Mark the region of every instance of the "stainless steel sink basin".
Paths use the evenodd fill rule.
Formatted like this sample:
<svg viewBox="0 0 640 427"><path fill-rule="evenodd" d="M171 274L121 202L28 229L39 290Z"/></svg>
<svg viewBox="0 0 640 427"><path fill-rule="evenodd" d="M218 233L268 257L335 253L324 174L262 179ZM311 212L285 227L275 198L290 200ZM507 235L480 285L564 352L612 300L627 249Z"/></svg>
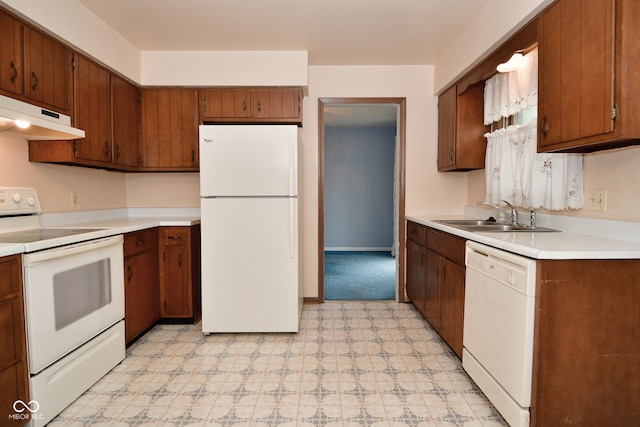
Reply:
<svg viewBox="0 0 640 427"><path fill-rule="evenodd" d="M485 220L437 220L437 222L454 227L467 230L467 231L482 232L558 232L558 230L542 227L535 227L535 228L525 225L519 224L517 225Z"/></svg>

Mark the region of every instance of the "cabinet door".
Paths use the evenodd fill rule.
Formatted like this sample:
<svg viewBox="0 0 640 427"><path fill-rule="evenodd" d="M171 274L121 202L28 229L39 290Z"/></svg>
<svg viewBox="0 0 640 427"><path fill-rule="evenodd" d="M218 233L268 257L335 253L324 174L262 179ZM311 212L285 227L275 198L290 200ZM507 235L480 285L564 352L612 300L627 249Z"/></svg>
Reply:
<svg viewBox="0 0 640 427"><path fill-rule="evenodd" d="M157 228L137 232L127 233L124 238L125 280L125 340L129 342L160 319L160 299L158 255L158 237Z"/></svg>
<svg viewBox="0 0 640 427"><path fill-rule="evenodd" d="M161 227L160 232L160 243L161 249L160 268L161 314L162 318L188 318L193 316L192 295L190 276L191 271L190 250L190 233L188 227Z"/></svg>
<svg viewBox="0 0 640 427"><path fill-rule="evenodd" d="M22 45L22 23L0 9L0 92L5 92L9 94L13 94L22 95L23 82Z"/></svg>
<svg viewBox="0 0 640 427"><path fill-rule="evenodd" d="M202 90L203 120L207 120L243 118L251 117L251 103L249 90L245 89L217 88Z"/></svg>
<svg viewBox="0 0 640 427"><path fill-rule="evenodd" d="M425 249L424 274L424 281L425 285L424 294L424 314L427 319L436 330L441 333L441 320L440 281L441 256L431 250Z"/></svg>
<svg viewBox="0 0 640 427"><path fill-rule="evenodd" d="M284 89L270 90L253 90L251 96L253 107L253 117L257 119L288 119L299 120L301 112L301 91L297 89Z"/></svg>
<svg viewBox="0 0 640 427"><path fill-rule="evenodd" d="M190 170L197 171L199 167L198 142L198 91L193 89L171 88L161 89L143 89L142 94L142 141L141 139L139 165L146 169L165 170Z"/></svg>
<svg viewBox="0 0 640 427"><path fill-rule="evenodd" d="M424 315L425 292L424 277L424 258L425 248L412 240L407 240L407 272L406 291L409 298L416 308Z"/></svg>
<svg viewBox="0 0 640 427"><path fill-rule="evenodd" d="M72 51L53 39L26 25L23 32L24 52L24 95L31 99L60 112L71 115L72 89L71 83L72 79Z"/></svg>
<svg viewBox="0 0 640 427"><path fill-rule="evenodd" d="M465 269L445 258L441 258L440 292L441 316L441 334L443 338L460 358L462 357L462 348L464 309Z"/></svg>
<svg viewBox="0 0 640 427"><path fill-rule="evenodd" d="M12 413L12 404L18 400L29 402L28 376L26 358L25 324L23 306L21 267L21 259L19 255L0 258L0 348L3 348L0 352L0 407L4 408L4 418ZM24 425L27 420L20 420L10 425Z"/></svg>
<svg viewBox="0 0 640 427"><path fill-rule="evenodd" d="M112 94L113 142L113 151L114 163L120 165L134 167L137 165L141 117L140 106L140 96L138 88L134 85L114 75L111 76Z"/></svg>
<svg viewBox="0 0 640 427"><path fill-rule="evenodd" d="M539 151L549 151L583 145L586 138L613 132L615 123L613 115L615 87L614 82L615 40L614 0L561 0L548 9L543 15L539 57L540 63L539 83L540 87L539 116L540 135L538 139Z"/></svg>
<svg viewBox="0 0 640 427"><path fill-rule="evenodd" d="M111 111L111 98L110 73L99 65L79 55L75 56L75 65L76 105L75 126L85 130L86 137L76 142L76 156L81 159L112 164Z"/></svg>
<svg viewBox="0 0 640 427"><path fill-rule="evenodd" d="M449 169L455 167L456 111L456 86L454 85L439 96L438 103L438 157L437 161L439 170Z"/></svg>
<svg viewBox="0 0 640 427"><path fill-rule="evenodd" d="M125 259L125 339L129 342L160 319L160 304L158 278L157 245L153 251L148 251Z"/></svg>

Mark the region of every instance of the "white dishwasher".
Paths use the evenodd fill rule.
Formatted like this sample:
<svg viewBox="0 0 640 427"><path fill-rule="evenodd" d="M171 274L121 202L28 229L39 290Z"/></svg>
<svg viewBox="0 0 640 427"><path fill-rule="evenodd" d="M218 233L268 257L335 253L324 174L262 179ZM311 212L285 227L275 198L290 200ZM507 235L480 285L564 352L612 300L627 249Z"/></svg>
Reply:
<svg viewBox="0 0 640 427"><path fill-rule="evenodd" d="M491 247L469 241L466 245L466 269L463 350L462 363L465 370L510 425L520 427L529 426L529 411L531 400L536 261Z"/></svg>

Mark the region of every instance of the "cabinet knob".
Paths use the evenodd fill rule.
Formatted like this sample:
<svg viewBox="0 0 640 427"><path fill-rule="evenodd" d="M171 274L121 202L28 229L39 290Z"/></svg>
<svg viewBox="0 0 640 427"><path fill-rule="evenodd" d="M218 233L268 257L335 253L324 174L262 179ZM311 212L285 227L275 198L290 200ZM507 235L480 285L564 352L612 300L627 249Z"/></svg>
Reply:
<svg viewBox="0 0 640 427"><path fill-rule="evenodd" d="M140 241L139 239L136 243L136 245L138 245L139 246L144 244L145 242L142 238Z"/></svg>
<svg viewBox="0 0 640 427"><path fill-rule="evenodd" d="M177 240L182 239L182 235L171 235L167 237L169 238L167 239L172 240Z"/></svg>

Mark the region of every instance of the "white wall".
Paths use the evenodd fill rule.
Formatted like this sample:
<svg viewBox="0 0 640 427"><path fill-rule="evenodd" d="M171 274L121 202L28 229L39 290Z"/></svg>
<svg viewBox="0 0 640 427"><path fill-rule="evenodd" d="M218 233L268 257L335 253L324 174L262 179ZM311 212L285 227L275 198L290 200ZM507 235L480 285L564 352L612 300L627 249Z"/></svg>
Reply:
<svg viewBox="0 0 640 427"><path fill-rule="evenodd" d="M38 192L43 213L63 212L126 207L125 185L126 181L125 174L95 169L83 168L61 165L34 163L28 162L28 144L26 140L2 137L0 133L0 186L23 186L34 187ZM79 204L75 207L71 205L71 191L77 191L79 195Z"/></svg>
<svg viewBox="0 0 640 427"><path fill-rule="evenodd" d="M461 33L458 37L436 62L435 67L434 92L439 93L471 69L528 22L554 0L494 0L480 13L467 29Z"/></svg>
<svg viewBox="0 0 640 427"><path fill-rule="evenodd" d="M433 93L433 66L310 66L309 71L309 96L304 98L304 119L302 131L304 164L303 170L304 259L305 297L317 296L318 272L318 99L332 97L406 97L406 214L433 213L462 213L466 198L466 174L443 174L437 172L437 99Z"/></svg>
<svg viewBox="0 0 640 427"><path fill-rule="evenodd" d="M61 0L0 0L0 4L4 5L31 23L46 30L46 32L55 34L60 39L71 45L78 51L91 56L137 83L140 83L141 60L139 50L77 1Z"/></svg>

